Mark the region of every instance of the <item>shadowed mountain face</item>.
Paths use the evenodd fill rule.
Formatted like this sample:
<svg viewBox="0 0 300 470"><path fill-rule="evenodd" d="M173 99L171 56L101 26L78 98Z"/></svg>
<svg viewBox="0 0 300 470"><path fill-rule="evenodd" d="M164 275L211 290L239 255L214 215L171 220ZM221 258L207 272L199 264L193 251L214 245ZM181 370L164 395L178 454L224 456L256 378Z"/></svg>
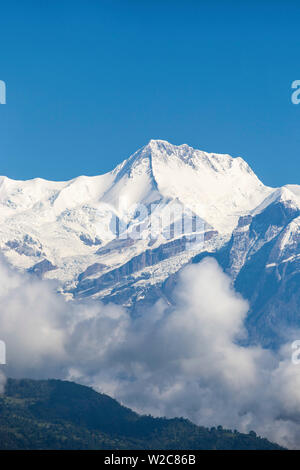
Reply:
<svg viewBox="0 0 300 470"><path fill-rule="evenodd" d="M177 273L188 263L198 261L208 255L216 257L224 269L232 278L235 288L249 301L250 307L247 323L251 341L260 342L265 346L278 347L283 341L292 339L291 331L300 328L299 313L300 186L288 185L281 188L269 188L259 180L244 160L226 155L203 152L184 145L176 146L164 141L152 140L108 174L92 177L82 176L66 182L54 182L37 179L29 181L15 181L0 176L0 250L9 262L19 269L46 279L55 279L58 283L60 292L72 299L93 298L126 306L135 314L143 313L145 306L153 305L161 295L172 302L171 292L176 284ZM189 242L189 231L182 223L181 216L200 221L200 242L193 246ZM158 221L159 230L153 234L153 220ZM173 212L177 206L183 209L180 217ZM182 225L182 232L173 229Z"/></svg>
<svg viewBox="0 0 300 470"><path fill-rule="evenodd" d="M8 379L5 395L0 395L0 449L7 449L275 449L281 449L278 445L256 436L255 432L243 434L226 430L221 427L209 429L197 426L182 418L169 419L140 416L106 395L100 394L90 388L70 382L55 380L41 381Z"/></svg>
<svg viewBox="0 0 300 470"><path fill-rule="evenodd" d="M233 233L230 242L222 251L222 255L219 259L223 267L233 278L235 288L245 298L249 301L250 309L246 322L251 341L262 343L266 347L276 348L285 341L292 341L300 325L300 292L299 288L300 274L299 252L300 248L300 211L288 201L281 201L275 202L258 214L236 228Z"/></svg>

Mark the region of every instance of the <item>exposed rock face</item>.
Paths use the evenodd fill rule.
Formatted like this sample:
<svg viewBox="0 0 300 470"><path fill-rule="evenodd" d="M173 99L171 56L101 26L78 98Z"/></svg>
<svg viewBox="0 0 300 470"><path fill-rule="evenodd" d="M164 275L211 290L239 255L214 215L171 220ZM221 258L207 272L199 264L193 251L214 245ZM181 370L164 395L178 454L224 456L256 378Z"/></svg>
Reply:
<svg viewBox="0 0 300 470"><path fill-rule="evenodd" d="M57 267L55 266L49 261L45 259L45 260L42 261L36 264L27 271L30 273L32 273L40 277L41 277L47 272L57 269Z"/></svg>
<svg viewBox="0 0 300 470"><path fill-rule="evenodd" d="M94 246L101 245L102 243L100 239L96 237L94 238L96 239L92 239L89 235L81 234L79 238L84 243L89 246Z"/></svg>
<svg viewBox="0 0 300 470"><path fill-rule="evenodd" d="M42 250L42 244L39 242L35 240L30 236L26 234L19 240L15 239L11 240L9 240L5 243L5 247L6 247L13 250L20 255L24 255L30 257L40 257L44 255L43 251Z"/></svg>
<svg viewBox="0 0 300 470"><path fill-rule="evenodd" d="M185 252L187 241L186 236L164 244L154 249L149 249L134 257L126 263L115 269L95 278L94 274L99 272L99 264L92 265L82 274L78 278L79 283L73 292L76 297L84 297L93 295L109 288L113 288L115 297L117 291L134 284L136 281L131 275L139 272L140 274L137 278L138 282L142 279L149 279L151 276L151 272L145 273L141 273L145 268L152 267L165 260L167 260L181 253ZM208 232L207 239L212 239L218 232ZM134 243L127 241L127 245ZM119 284L119 289L116 288ZM89 278L93 275L92 279Z"/></svg>
<svg viewBox="0 0 300 470"><path fill-rule="evenodd" d="M101 273L107 266L103 264L99 263L94 263L94 264L88 267L83 273L78 276L78 280L79 282L90 276Z"/></svg>

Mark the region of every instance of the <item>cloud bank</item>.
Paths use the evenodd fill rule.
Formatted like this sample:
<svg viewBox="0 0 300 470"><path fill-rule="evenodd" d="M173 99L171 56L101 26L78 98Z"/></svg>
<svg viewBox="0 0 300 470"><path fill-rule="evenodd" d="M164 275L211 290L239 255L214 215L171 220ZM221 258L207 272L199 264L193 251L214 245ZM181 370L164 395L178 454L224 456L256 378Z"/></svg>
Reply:
<svg viewBox="0 0 300 470"><path fill-rule="evenodd" d="M133 319L126 310L113 304L107 305L91 301L83 303L67 302L57 294L54 284L12 271L4 262L0 261L0 338L6 342L8 364L0 368L7 376L43 378L52 377L65 378L89 385L116 398L139 412L168 416L184 416L201 425L210 426L220 425L242 431L254 429L257 433L286 446L300 449L300 367L291 362L292 347L288 344L276 354L258 347L242 347L238 341L246 336L244 324L249 304L232 290L229 277L223 273L215 260L207 258L198 265L190 265L182 270L174 295L174 305L170 306L161 300L141 317Z"/></svg>

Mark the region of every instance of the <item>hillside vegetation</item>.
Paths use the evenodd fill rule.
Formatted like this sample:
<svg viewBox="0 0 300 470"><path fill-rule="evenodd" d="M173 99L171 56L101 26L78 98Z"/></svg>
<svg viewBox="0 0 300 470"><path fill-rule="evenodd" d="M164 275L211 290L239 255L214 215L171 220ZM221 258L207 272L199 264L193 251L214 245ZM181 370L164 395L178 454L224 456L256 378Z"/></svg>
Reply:
<svg viewBox="0 0 300 470"><path fill-rule="evenodd" d="M8 379L5 394L0 396L0 449L169 449L281 449L278 445L271 443L267 440L256 436L254 432L243 434L224 429L221 427L209 429L195 425L186 419L180 418L171 419L142 416L121 405L115 400L90 388L70 382L57 380L36 381L27 379L20 380Z"/></svg>

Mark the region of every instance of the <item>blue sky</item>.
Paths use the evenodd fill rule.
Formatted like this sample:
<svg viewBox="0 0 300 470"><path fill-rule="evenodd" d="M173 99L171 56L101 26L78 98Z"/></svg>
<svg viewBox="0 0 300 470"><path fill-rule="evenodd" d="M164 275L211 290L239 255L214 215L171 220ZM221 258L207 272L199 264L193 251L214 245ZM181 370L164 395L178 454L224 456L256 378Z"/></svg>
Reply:
<svg viewBox="0 0 300 470"><path fill-rule="evenodd" d="M108 171L152 138L166 139L175 144L187 143L203 150L243 156L265 183L273 186L288 183L300 183L300 106L291 104L291 83L300 77L299 57L300 53L300 1L239 1L145 0L17 1L1 2L0 31L0 79L7 83L7 105L0 105L0 174L21 179L37 177L60 180L83 174L92 175Z"/></svg>

